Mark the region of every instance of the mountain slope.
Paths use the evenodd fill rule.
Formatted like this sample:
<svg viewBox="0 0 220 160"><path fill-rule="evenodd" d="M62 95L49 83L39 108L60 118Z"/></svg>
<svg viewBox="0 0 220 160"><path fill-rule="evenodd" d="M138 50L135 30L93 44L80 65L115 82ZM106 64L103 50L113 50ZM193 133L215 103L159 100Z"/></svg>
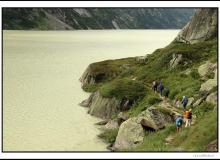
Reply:
<svg viewBox="0 0 220 160"><path fill-rule="evenodd" d="M19 29L51 30L61 30L84 29L148 29L146 28L155 29L166 28L170 29L175 28L182 28L190 18L194 12L194 9L182 9L148 8L88 8L3 8L3 29Z"/></svg>
<svg viewBox="0 0 220 160"><path fill-rule="evenodd" d="M88 107L90 114L108 120L108 122L104 127L104 132L99 136L111 143L110 149L117 151L217 151L218 138L217 135L217 110L217 98L218 92L217 81L218 69L217 56L218 50L217 23L212 23L217 21L217 9L198 9L191 21L187 24L174 41L164 48L158 49L151 54L146 56L104 61L90 64L87 69L81 77L82 87L85 91L92 92L91 96L85 101L81 105ZM183 115L183 109L181 102L183 96L187 96L189 101L186 109L192 109L192 126L186 128L183 126L179 132L176 132L175 124L175 120L178 115ZM167 99L160 96L158 92L155 93L152 89L152 82L156 80L163 82L164 88L169 89L170 93ZM182 41L179 36L189 38L187 41ZM183 34L186 29L189 34ZM178 108L177 101L180 101Z"/></svg>

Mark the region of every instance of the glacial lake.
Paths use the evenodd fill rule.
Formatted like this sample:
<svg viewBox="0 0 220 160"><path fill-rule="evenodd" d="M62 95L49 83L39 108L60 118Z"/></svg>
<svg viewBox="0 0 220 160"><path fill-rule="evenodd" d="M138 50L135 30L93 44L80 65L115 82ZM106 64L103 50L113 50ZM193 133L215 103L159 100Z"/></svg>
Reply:
<svg viewBox="0 0 220 160"><path fill-rule="evenodd" d="M91 63L109 59L113 59L137 56L141 56L152 53L155 49L164 47L170 43L177 35L180 30L90 30L86 31L3 31L3 151L106 151L106 144L96 136L101 132L98 126L93 125L101 120L87 114L87 109L79 106L78 104L90 95L82 91L79 79L87 66Z"/></svg>

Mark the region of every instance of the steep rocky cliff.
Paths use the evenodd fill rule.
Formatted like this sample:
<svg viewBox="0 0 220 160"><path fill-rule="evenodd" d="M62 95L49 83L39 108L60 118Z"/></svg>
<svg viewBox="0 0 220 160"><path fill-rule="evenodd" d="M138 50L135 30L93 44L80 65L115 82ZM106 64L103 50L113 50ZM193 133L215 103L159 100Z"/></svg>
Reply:
<svg viewBox="0 0 220 160"><path fill-rule="evenodd" d="M167 28L182 28L193 14L194 9L179 9L157 8L117 8L3 8L3 29L18 29L16 30L23 29L50 30L61 30L84 29L128 29Z"/></svg>
<svg viewBox="0 0 220 160"><path fill-rule="evenodd" d="M213 9L209 8L211 9L198 9L195 13L193 17L181 31L178 35L176 39L176 41L188 43L196 43L196 42L208 40L209 38L214 37L217 35L217 9Z"/></svg>

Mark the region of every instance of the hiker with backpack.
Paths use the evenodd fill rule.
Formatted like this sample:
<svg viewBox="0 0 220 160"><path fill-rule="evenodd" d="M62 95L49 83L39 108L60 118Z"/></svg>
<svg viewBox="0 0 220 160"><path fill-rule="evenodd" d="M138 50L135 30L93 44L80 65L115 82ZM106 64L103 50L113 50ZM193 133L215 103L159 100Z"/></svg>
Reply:
<svg viewBox="0 0 220 160"><path fill-rule="evenodd" d="M185 111L186 122L185 123L185 127L191 126L192 118L192 111L190 108L189 111Z"/></svg>
<svg viewBox="0 0 220 160"><path fill-rule="evenodd" d="M177 97L174 102L174 106L177 108L181 107L180 106L180 101Z"/></svg>
<svg viewBox="0 0 220 160"><path fill-rule="evenodd" d="M158 83L155 79L155 81L153 81L152 86L153 89L155 93L156 93L158 85Z"/></svg>
<svg viewBox="0 0 220 160"><path fill-rule="evenodd" d="M188 102L188 98L185 96L183 96L182 103L184 111L186 110L186 107Z"/></svg>
<svg viewBox="0 0 220 160"><path fill-rule="evenodd" d="M163 92L164 97L165 95L165 100L168 98L169 94L169 89L170 88L166 87Z"/></svg>
<svg viewBox="0 0 220 160"><path fill-rule="evenodd" d="M178 116L176 119L176 131L179 132L181 127L183 123L183 119L182 116Z"/></svg>
<svg viewBox="0 0 220 160"><path fill-rule="evenodd" d="M162 81L160 81L160 83L158 87L160 92L161 98L162 96L162 95L164 87L162 83Z"/></svg>

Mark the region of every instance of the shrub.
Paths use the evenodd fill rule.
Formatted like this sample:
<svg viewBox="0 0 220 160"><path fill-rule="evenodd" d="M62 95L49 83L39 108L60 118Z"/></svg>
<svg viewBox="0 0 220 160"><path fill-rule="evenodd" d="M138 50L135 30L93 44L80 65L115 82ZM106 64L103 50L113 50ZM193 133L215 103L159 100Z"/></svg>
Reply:
<svg viewBox="0 0 220 160"><path fill-rule="evenodd" d="M104 85L100 88L100 92L102 96L107 97L116 97L116 98L121 100L123 99L127 99L133 101L137 100L138 98L143 97L146 93L146 89L143 83L129 79L130 78L125 78L121 79L117 79L110 82Z"/></svg>
<svg viewBox="0 0 220 160"><path fill-rule="evenodd" d="M143 111L147 109L147 108L151 106L147 104L148 100L147 101L147 96L144 97L144 98L138 101L133 105L129 111L129 113L131 117L138 116L138 114L139 114Z"/></svg>
<svg viewBox="0 0 220 160"><path fill-rule="evenodd" d="M109 130L104 130L104 132L98 135L98 137L104 139L105 142L110 143L114 143L116 139L118 133L118 129L107 129Z"/></svg>
<svg viewBox="0 0 220 160"><path fill-rule="evenodd" d="M96 84L87 84L83 85L82 89L86 92L94 92L98 90L98 85Z"/></svg>
<svg viewBox="0 0 220 160"><path fill-rule="evenodd" d="M216 106L212 104L207 102L203 102L203 103L197 106L196 107L193 112L197 117L203 117L206 113L207 115L207 112L213 111L213 110L215 107Z"/></svg>
<svg viewBox="0 0 220 160"><path fill-rule="evenodd" d="M147 98L147 102L149 105L153 105L162 101L162 99L158 97L154 96L150 96Z"/></svg>
<svg viewBox="0 0 220 160"><path fill-rule="evenodd" d="M195 69L194 69L190 72L190 76L195 79L199 79L200 77L200 76L197 70Z"/></svg>

